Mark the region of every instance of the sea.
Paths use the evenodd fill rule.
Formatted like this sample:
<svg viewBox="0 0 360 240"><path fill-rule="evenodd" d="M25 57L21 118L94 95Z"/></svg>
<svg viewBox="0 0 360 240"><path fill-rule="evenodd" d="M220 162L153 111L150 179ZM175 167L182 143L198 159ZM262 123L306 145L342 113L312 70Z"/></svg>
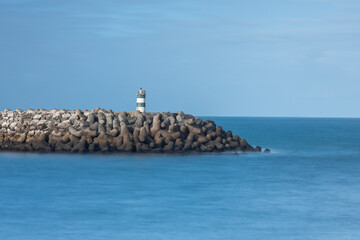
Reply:
<svg viewBox="0 0 360 240"><path fill-rule="evenodd" d="M263 118L241 117L207 117L252 144L271 149L271 153L237 153L233 152L204 154L38 154L0 153L0 240L77 240L81 239L164 240L260 239L269 240L356 240L360 239L360 119L342 118Z"/></svg>

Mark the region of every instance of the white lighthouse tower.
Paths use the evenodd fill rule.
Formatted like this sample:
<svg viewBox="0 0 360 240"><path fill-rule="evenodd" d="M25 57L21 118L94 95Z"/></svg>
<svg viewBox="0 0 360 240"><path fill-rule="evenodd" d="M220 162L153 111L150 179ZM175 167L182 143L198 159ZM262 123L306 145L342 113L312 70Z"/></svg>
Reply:
<svg viewBox="0 0 360 240"><path fill-rule="evenodd" d="M141 88L137 91L137 106L136 110L140 111L141 112L145 112L145 99L146 91Z"/></svg>

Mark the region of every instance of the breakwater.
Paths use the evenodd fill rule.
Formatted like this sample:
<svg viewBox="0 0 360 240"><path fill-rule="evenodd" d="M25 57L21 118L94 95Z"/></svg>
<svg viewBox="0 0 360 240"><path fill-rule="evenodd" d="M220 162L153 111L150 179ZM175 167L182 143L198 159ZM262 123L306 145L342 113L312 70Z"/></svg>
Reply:
<svg viewBox="0 0 360 240"><path fill-rule="evenodd" d="M34 110L30 109L25 111L19 110L12 111L6 109L0 113L0 151L41 152L77 152L81 153L92 152L151 152L158 153L189 152L193 151L202 152L243 151L261 151L261 147L254 148L243 139L229 131L224 131L221 126L216 126L215 122L210 120L204 120L182 112L174 113L163 113L119 112L97 108L92 110L46 110L42 109Z"/></svg>

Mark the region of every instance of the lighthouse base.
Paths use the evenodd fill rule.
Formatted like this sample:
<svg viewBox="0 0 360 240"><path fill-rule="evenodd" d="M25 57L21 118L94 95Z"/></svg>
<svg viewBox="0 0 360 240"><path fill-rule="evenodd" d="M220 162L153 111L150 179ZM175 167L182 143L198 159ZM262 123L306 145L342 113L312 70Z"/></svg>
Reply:
<svg viewBox="0 0 360 240"><path fill-rule="evenodd" d="M145 107L137 107L136 110L141 112L145 112Z"/></svg>

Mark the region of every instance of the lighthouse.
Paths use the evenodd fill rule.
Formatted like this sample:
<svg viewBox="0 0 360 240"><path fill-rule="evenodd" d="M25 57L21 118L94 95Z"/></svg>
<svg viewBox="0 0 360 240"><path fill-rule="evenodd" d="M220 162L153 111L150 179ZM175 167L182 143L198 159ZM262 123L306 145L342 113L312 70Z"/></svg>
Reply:
<svg viewBox="0 0 360 240"><path fill-rule="evenodd" d="M137 106L136 110L140 111L141 112L145 112L145 97L146 93L144 89L143 91L141 87L137 92Z"/></svg>

